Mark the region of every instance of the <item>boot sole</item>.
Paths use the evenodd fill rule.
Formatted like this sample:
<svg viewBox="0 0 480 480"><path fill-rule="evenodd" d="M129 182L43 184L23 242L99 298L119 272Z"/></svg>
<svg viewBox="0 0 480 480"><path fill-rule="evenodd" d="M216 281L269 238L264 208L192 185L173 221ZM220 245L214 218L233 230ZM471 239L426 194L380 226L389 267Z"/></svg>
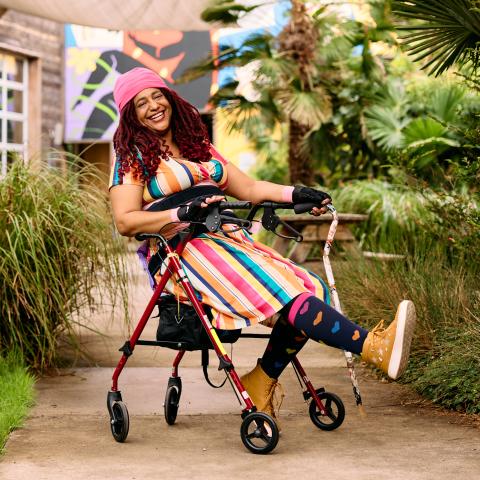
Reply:
<svg viewBox="0 0 480 480"><path fill-rule="evenodd" d="M397 312L397 325L395 339L388 368L388 376L394 380L400 377L404 372L408 363L410 352L411 343L416 322L416 315L414 303L405 299L399 305Z"/></svg>

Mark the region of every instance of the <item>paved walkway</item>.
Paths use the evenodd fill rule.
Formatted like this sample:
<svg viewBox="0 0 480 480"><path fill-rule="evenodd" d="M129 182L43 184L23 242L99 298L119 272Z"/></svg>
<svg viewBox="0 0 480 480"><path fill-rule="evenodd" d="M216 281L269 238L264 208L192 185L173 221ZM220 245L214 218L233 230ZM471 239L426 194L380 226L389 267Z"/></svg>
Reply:
<svg viewBox="0 0 480 480"><path fill-rule="evenodd" d="M244 448L239 435L241 408L229 386L215 391L203 381L198 352L188 353L181 365L183 389L177 424L168 427L163 417L163 402L173 351L148 347L137 347L121 377L119 386L130 413L130 433L125 444L116 444L110 433L106 399L113 367L121 356L117 350L125 340L128 332L121 320L111 322L106 315L97 314L92 320L106 337L82 331L82 342L92 359L90 363L78 358L74 368L62 369L40 379L37 384L37 403L24 427L12 434L0 464L0 480L177 479L253 479L269 477L273 479L312 478L370 480L413 480L448 479L476 480L480 479L480 428L471 419L425 406L404 387L393 383L377 381L368 370L357 368L367 414L365 420L357 412L341 352L316 344L308 345L301 354L301 361L316 386L323 386L342 397L346 407L346 420L338 430L331 432L319 431L311 422L296 379L291 368L281 378L287 394L281 411L282 435L275 451L267 456L253 455ZM249 370L264 348L264 340L243 339L233 346L233 359L239 374ZM132 312L138 315L149 292L139 271L132 289ZM153 338L155 326L151 321L144 338ZM215 380L221 379L212 361L211 372Z"/></svg>

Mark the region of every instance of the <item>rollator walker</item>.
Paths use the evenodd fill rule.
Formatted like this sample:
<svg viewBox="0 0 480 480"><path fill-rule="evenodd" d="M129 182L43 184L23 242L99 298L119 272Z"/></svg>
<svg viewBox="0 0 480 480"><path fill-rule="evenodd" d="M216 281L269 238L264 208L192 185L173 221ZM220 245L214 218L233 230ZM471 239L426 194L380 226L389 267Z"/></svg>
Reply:
<svg viewBox="0 0 480 480"><path fill-rule="evenodd" d="M223 370L242 406L240 436L243 443L248 450L256 454L265 454L271 452L277 445L279 438L279 430L273 418L267 414L258 411L242 383L218 335L225 331L216 330L212 325L208 308L198 301L194 290L181 265L180 258L182 251L198 230L199 226L205 231L214 232L222 231L222 226L234 225L236 229L250 229L258 211L264 211L261 219L262 227L284 238L290 238L298 242L303 240L302 235L280 219L276 213L277 209L293 209L297 213L309 212L314 204L294 205L290 203L264 202L254 205L250 201L228 202L222 201L210 205L210 212L204 222L192 222L186 229L179 233L179 241L174 249L161 234L140 234L135 237L140 241L153 239L157 241L166 268L154 288L152 296L131 336L120 349L122 355L112 376L112 386L106 397L112 435L117 442L125 442L129 432L129 414L118 386L118 378L137 345L155 346L172 348L171 342L155 340L142 340L140 337L156 306L162 307L162 294L165 295L165 287L170 278L174 277L183 288L219 360L219 370ZM302 389L305 402L310 400L309 413L311 420L315 426L324 431L335 430L344 422L345 410L342 400L336 395L326 391L323 387L315 389L297 357L294 357L291 362ZM173 362L171 375L168 381L164 405L165 420L170 426L175 423L182 391L182 382L179 373L179 365L187 349L180 341L174 347L178 352ZM338 217L335 208L331 205L326 206L332 215L332 222L324 250L324 264L334 308L341 312L338 296L329 259L329 254L338 222ZM346 357L356 403L360 407L362 403L353 366L352 353L344 352ZM280 223L292 233L292 237L287 237L276 232L276 228ZM269 338L268 334L242 334L238 336L245 338ZM233 213L234 209L248 211L246 218L239 218ZM205 350L202 350L202 359L205 360ZM207 381L211 386L215 386L209 381L206 373ZM205 361L202 361L205 374Z"/></svg>

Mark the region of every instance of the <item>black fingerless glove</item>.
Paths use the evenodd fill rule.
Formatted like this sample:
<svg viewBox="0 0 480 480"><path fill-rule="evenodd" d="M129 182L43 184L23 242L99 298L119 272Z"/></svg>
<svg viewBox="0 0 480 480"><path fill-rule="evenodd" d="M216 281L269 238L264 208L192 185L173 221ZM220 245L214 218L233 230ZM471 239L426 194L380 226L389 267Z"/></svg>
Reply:
<svg viewBox="0 0 480 480"><path fill-rule="evenodd" d="M322 202L328 199L331 203L331 199L330 195L322 191L308 187L296 185L292 193L292 202L295 204L313 204L317 207L322 207Z"/></svg>
<svg viewBox="0 0 480 480"><path fill-rule="evenodd" d="M178 208L177 215L179 220L185 222L200 221L205 220L209 212L209 207L202 207L201 205L209 196L206 195L195 198L191 203L182 205Z"/></svg>

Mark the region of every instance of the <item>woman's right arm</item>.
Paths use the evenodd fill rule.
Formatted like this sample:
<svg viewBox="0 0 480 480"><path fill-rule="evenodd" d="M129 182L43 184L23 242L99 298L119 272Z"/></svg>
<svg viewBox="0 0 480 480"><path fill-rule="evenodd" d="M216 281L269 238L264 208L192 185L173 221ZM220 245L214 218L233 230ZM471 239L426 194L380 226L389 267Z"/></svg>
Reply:
<svg viewBox="0 0 480 480"><path fill-rule="evenodd" d="M115 224L120 234L126 236L134 236L139 233L158 233L162 227L175 220L176 210L156 211L142 211L142 198L144 186L135 185L122 184L111 187L110 192L110 197Z"/></svg>

